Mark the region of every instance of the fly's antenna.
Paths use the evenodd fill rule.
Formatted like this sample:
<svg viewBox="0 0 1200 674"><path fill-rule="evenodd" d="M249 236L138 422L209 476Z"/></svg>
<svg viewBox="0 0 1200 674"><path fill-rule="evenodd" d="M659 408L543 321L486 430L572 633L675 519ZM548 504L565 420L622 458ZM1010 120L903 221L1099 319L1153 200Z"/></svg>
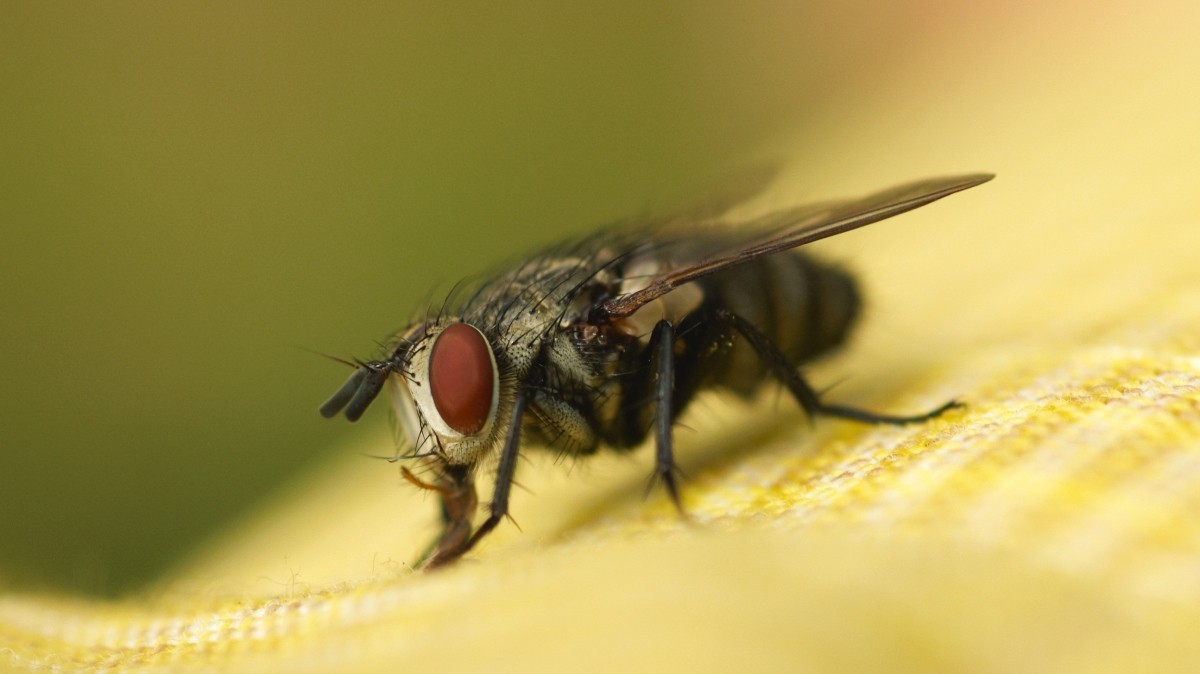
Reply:
<svg viewBox="0 0 1200 674"><path fill-rule="evenodd" d="M393 370L393 364L388 361L370 361L361 364L338 391L333 394L319 409L320 415L330 419L344 410L345 417L352 422L357 421L379 394L388 376Z"/></svg>
<svg viewBox="0 0 1200 674"><path fill-rule="evenodd" d="M389 376L394 373L411 380L411 373L408 369L411 353L419 342L402 336L395 343L386 359L382 360L363 361L359 360L350 361L333 356L325 356L332 360L357 368L347 380L319 409L320 414L326 418L331 418L344 411L345 417L352 422L357 421L380 393Z"/></svg>

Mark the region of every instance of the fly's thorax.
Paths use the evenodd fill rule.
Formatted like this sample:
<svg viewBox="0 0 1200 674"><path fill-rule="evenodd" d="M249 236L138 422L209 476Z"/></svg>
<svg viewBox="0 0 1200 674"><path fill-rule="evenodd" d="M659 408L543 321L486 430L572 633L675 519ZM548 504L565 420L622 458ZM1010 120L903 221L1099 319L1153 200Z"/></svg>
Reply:
<svg viewBox="0 0 1200 674"><path fill-rule="evenodd" d="M607 273L595 271L596 263L592 257L565 256L541 258L488 282L463 309L465 314L482 324L508 325L515 321L526 321L526 316L533 315L540 319L551 320L572 313L574 301L584 301L584 294L579 293L577 285L581 283L596 283L600 277L607 277Z"/></svg>

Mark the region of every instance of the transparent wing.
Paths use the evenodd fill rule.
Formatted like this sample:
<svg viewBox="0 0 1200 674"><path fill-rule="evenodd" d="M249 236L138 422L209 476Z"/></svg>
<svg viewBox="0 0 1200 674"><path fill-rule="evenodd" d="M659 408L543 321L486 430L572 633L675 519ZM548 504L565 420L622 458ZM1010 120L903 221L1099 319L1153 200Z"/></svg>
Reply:
<svg viewBox="0 0 1200 674"><path fill-rule="evenodd" d="M863 198L809 205L770 214L744 225L748 228L761 234L744 245L709 256L696 263L669 270L654 278L638 290L608 299L593 311L591 318L596 321L629 316L642 306L683 285L735 265L868 225L926 205L942 198L991 180L994 176L989 173L927 179L895 187Z"/></svg>

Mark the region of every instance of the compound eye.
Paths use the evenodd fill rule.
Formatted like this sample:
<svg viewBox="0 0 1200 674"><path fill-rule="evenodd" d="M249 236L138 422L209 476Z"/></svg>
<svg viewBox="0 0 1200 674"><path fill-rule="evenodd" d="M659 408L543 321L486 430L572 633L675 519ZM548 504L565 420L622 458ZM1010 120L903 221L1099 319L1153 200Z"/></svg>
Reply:
<svg viewBox="0 0 1200 674"><path fill-rule="evenodd" d="M490 347L479 330L466 323L454 323L445 328L436 338L431 351L429 365L429 378L430 392L437 411L447 426L460 434L469 435L479 432L487 421L492 409L495 395L496 372Z"/></svg>

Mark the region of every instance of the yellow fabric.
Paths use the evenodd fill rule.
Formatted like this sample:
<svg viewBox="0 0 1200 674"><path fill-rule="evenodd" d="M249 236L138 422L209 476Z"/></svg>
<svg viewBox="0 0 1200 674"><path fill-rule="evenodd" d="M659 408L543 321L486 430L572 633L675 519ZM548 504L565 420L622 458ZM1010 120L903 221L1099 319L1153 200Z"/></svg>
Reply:
<svg viewBox="0 0 1200 674"><path fill-rule="evenodd" d="M257 671L899 671L1192 671L1200 661L1200 158L1197 10L1156 7L1134 16L1088 5L1085 12L1017 21L982 54L965 41L905 62L907 70L873 80L860 108L892 113L840 142L793 147L797 163L758 208L869 190L903 180L952 171L995 170L998 181L896 221L833 240L820 250L861 270L871 300L861 332L843 356L812 371L818 384L840 381L829 397L887 411L912 412L957 396L969 406L930 423L896 429L822 420L810 429L787 400L768 393L753 407L711 396L698 404L677 435L691 522L678 519L660 493L642 501L647 453L564 466L529 450L511 512L522 530L506 522L478 552L444 573L412 574L405 566L433 534L434 503L381 463L360 458L389 445L384 432L359 437L347 455L235 530L146 596L115 603L11 593L0 597L0 666L127 671L164 667ZM821 162L835 157L849 179L823 176Z"/></svg>

